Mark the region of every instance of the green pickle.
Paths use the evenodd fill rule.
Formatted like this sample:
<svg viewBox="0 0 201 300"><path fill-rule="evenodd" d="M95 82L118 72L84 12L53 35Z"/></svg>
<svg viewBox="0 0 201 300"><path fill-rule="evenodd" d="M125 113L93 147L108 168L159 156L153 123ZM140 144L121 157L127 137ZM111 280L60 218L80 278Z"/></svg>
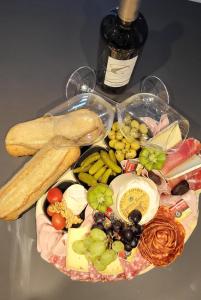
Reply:
<svg viewBox="0 0 201 300"><path fill-rule="evenodd" d="M102 183L106 184L108 180L110 175L112 174L112 170L111 169L107 169L103 175L102 174L101 183Z"/></svg>
<svg viewBox="0 0 201 300"><path fill-rule="evenodd" d="M73 170L74 173L87 172L88 172L91 167L91 164L85 167L79 167Z"/></svg>
<svg viewBox="0 0 201 300"><path fill-rule="evenodd" d="M102 168L95 173L94 178L97 180L99 180L102 175L103 175L106 170L106 166L103 166Z"/></svg>
<svg viewBox="0 0 201 300"><path fill-rule="evenodd" d="M89 174L92 175L94 175L101 167L102 169L102 167L104 164L104 162L100 159L94 163L89 170Z"/></svg>
<svg viewBox="0 0 201 300"><path fill-rule="evenodd" d="M111 160L116 163L117 162L114 151L112 149L110 150L109 151L109 155Z"/></svg>
<svg viewBox="0 0 201 300"><path fill-rule="evenodd" d="M81 166L84 167L85 167L96 161L100 158L100 154L97 152L94 153L90 155L85 159L82 161Z"/></svg>
<svg viewBox="0 0 201 300"><path fill-rule="evenodd" d="M122 171L120 167L115 163L111 160L109 154L105 151L101 150L100 154L103 161L111 170L118 174L120 174Z"/></svg>
<svg viewBox="0 0 201 300"><path fill-rule="evenodd" d="M90 174L81 172L81 173L78 174L78 176L79 180L83 182L84 183L85 183L89 186L95 186L97 184L97 180L91 175Z"/></svg>

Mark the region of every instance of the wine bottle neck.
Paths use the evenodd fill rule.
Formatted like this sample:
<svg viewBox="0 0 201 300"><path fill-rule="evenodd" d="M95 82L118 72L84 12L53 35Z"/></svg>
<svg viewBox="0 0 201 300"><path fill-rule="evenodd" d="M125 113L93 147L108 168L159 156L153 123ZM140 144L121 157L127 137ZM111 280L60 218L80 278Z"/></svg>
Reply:
<svg viewBox="0 0 201 300"><path fill-rule="evenodd" d="M118 15L123 24L126 25L131 23L137 18L138 14L138 10L140 2L140 0L121 0L120 3L119 9L118 11Z"/></svg>

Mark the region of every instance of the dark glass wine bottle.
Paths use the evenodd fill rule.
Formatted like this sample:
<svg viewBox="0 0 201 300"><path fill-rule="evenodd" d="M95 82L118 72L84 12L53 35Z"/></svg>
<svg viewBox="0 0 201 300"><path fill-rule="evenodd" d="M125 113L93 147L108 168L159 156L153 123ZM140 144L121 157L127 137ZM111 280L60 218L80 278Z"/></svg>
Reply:
<svg viewBox="0 0 201 300"><path fill-rule="evenodd" d="M138 12L138 9L140 0L121 0L120 3L119 9L113 11L102 20L100 31L100 42L98 54L98 58L97 75L98 83L106 92L115 93L120 93L125 89L129 82L135 66L139 57L140 56L148 34L148 27L145 19L142 14Z"/></svg>

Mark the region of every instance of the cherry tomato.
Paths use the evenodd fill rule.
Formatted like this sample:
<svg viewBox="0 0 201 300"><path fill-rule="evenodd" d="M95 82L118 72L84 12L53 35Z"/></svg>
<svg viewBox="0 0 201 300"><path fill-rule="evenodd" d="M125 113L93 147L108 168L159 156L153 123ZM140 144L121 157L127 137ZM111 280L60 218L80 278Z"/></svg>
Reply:
<svg viewBox="0 0 201 300"><path fill-rule="evenodd" d="M65 218L64 218L58 213L54 213L52 217L52 224L55 229L60 230L64 229L66 222Z"/></svg>
<svg viewBox="0 0 201 300"><path fill-rule="evenodd" d="M49 205L47 209L47 214L50 216L54 216L52 215L56 213L54 212L52 212L51 209L51 205Z"/></svg>
<svg viewBox="0 0 201 300"><path fill-rule="evenodd" d="M48 203L54 204L56 202L61 202L63 197L63 195L60 189L56 187L54 188L53 188L49 190L47 196L47 200L50 202Z"/></svg>

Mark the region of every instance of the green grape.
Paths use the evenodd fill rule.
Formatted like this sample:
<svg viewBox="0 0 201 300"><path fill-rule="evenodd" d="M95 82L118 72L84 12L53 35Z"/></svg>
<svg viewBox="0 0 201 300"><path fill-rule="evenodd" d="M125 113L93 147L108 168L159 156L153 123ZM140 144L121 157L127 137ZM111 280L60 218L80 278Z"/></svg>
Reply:
<svg viewBox="0 0 201 300"><path fill-rule="evenodd" d="M117 256L116 252L112 249L107 249L102 255L100 259L101 264L106 265L108 265L115 260Z"/></svg>
<svg viewBox="0 0 201 300"><path fill-rule="evenodd" d="M95 241L90 245L89 250L89 252L92 257L95 257L100 256L105 252L106 248L106 242L104 241Z"/></svg>
<svg viewBox="0 0 201 300"><path fill-rule="evenodd" d="M87 251L86 246L85 248L84 241L82 240L78 240L74 242L72 246L74 252L76 252L78 254L82 255L86 253Z"/></svg>
<svg viewBox="0 0 201 300"><path fill-rule="evenodd" d="M118 253L124 250L124 244L120 241L116 241L112 243L112 249L117 253Z"/></svg>
<svg viewBox="0 0 201 300"><path fill-rule="evenodd" d="M90 235L93 240L98 241L104 241L106 240L106 236L105 232L97 228L95 228L91 230Z"/></svg>
<svg viewBox="0 0 201 300"><path fill-rule="evenodd" d="M84 245L86 248L88 250L90 246L93 242L93 239L89 236L87 236L83 241Z"/></svg>
<svg viewBox="0 0 201 300"><path fill-rule="evenodd" d="M93 262L93 264L96 270L99 271L104 271L106 269L106 265L102 264L99 258L96 258Z"/></svg>

